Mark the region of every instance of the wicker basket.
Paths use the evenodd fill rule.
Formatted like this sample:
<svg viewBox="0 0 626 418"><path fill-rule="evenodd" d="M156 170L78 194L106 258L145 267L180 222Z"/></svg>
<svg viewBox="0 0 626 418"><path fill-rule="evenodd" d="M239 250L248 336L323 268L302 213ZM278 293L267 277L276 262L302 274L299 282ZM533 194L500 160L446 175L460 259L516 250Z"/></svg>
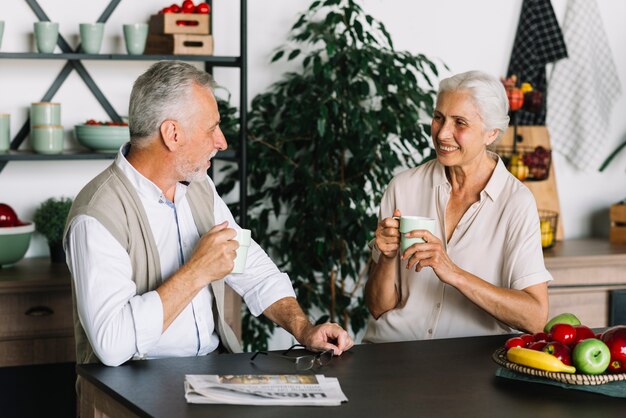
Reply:
<svg viewBox="0 0 626 418"><path fill-rule="evenodd" d="M514 363L507 360L505 347L500 347L492 355L493 360L498 364L513 371L529 375L542 377L559 382L575 385L599 385L607 383L626 380L626 373L611 374L591 375L576 373L551 372L532 368Z"/></svg>
<svg viewBox="0 0 626 418"><path fill-rule="evenodd" d="M542 249L548 249L553 247L556 243L557 232L558 222L558 212L555 211L539 209L541 237Z"/></svg>
<svg viewBox="0 0 626 418"><path fill-rule="evenodd" d="M519 156L519 161L526 167L527 175L523 176L523 181L541 181L546 180L549 176L551 164L551 150L541 147L524 146L517 145L515 155ZM510 164L514 155L513 148L505 146L498 146L495 151L500 157L507 168L511 169Z"/></svg>

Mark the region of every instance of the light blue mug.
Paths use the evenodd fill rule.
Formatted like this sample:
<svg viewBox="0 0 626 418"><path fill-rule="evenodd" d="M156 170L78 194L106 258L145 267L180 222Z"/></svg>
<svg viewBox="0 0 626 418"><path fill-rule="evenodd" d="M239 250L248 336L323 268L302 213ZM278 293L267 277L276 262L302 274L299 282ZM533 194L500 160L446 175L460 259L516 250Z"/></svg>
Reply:
<svg viewBox="0 0 626 418"><path fill-rule="evenodd" d="M33 126L30 135L30 144L34 151L41 154L59 154L63 151L64 135L63 126L57 125L41 125L39 126Z"/></svg>
<svg viewBox="0 0 626 418"><path fill-rule="evenodd" d="M403 234L416 230L426 230L433 234L435 233L436 220L434 218L430 218L418 216L404 216L398 217L392 217L400 222L399 232L401 233L401 248L402 252L406 251L411 246L416 243L424 243L425 241L421 238L408 238Z"/></svg>
<svg viewBox="0 0 626 418"><path fill-rule="evenodd" d="M58 38L59 30L59 24L56 22L51 22L47 21L41 22L34 22L34 29L35 37L37 48L40 53L52 53L56 47Z"/></svg>
<svg viewBox="0 0 626 418"><path fill-rule="evenodd" d="M126 48L129 55L139 55L143 54L145 47L147 39L148 31L148 24L144 23L137 23L133 24L123 24L123 30Z"/></svg>
<svg viewBox="0 0 626 418"><path fill-rule="evenodd" d="M31 129L37 125L61 125L61 107L60 103L50 102L37 102L31 104L30 111L30 125Z"/></svg>
<svg viewBox="0 0 626 418"><path fill-rule="evenodd" d="M98 54L101 48L104 35L104 23L79 23L79 28L81 40L81 46L84 53L91 54Z"/></svg>
<svg viewBox="0 0 626 418"><path fill-rule="evenodd" d="M2 42L4 29L5 23L4 21L0 20L0 48L2 44Z"/></svg>
<svg viewBox="0 0 626 418"><path fill-rule="evenodd" d="M11 138L10 137L10 114L0 114L0 152L3 153L9 151L10 147Z"/></svg>

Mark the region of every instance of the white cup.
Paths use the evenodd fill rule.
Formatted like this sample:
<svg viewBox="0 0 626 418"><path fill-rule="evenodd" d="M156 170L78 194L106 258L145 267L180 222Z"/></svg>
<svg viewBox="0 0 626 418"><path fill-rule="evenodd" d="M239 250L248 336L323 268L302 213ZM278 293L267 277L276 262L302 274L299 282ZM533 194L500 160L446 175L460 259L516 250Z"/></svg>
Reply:
<svg viewBox="0 0 626 418"><path fill-rule="evenodd" d="M231 273L236 274L243 273L245 270L248 249L251 243L251 231L248 229L241 229L237 231L237 235L235 239L239 242L239 246L235 260L234 267Z"/></svg>

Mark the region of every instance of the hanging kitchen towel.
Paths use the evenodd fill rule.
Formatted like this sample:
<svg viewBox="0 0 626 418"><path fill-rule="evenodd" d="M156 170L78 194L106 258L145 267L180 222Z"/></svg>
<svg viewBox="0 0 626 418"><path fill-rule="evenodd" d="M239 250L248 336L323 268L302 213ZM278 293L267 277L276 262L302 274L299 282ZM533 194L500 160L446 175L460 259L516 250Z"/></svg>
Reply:
<svg viewBox="0 0 626 418"><path fill-rule="evenodd" d="M519 81L531 83L534 89L546 93L546 64L556 61L567 56L567 50L564 39L553 9L550 0L524 0L522 7L516 35L508 69L508 76L516 74ZM518 125L545 125L546 108L545 104L540 111L536 113L527 112L522 110L518 111L517 120Z"/></svg>
<svg viewBox="0 0 626 418"><path fill-rule="evenodd" d="M562 154L575 166L581 170L597 169L606 153L606 141L613 105L621 93L621 86L613 58L603 26L596 0L569 0L567 6L563 23L563 30L569 53L569 59L556 63L550 78L548 101L549 110L547 118L547 123L551 138L553 149Z"/></svg>

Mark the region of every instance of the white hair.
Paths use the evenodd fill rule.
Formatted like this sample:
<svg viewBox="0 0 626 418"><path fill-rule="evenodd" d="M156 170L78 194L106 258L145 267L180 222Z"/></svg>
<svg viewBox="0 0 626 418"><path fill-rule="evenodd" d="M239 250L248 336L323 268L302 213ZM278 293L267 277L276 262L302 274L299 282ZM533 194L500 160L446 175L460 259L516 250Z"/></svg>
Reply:
<svg viewBox="0 0 626 418"><path fill-rule="evenodd" d="M509 125L509 102L503 84L496 78L486 73L479 71L469 71L463 73L457 74L451 77L441 80L439 87L437 98L444 92L465 90L469 92L478 109L479 114L483 122L485 130L499 129L497 141L507 129Z"/></svg>

